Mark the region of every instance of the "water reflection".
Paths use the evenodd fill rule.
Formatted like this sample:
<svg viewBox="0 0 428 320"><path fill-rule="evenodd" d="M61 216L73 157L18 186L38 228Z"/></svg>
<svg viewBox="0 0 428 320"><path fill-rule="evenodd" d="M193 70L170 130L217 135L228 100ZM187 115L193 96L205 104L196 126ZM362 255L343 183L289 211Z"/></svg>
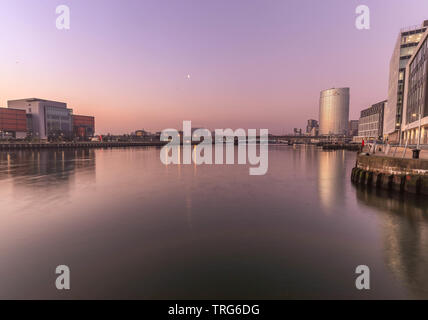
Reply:
<svg viewBox="0 0 428 320"><path fill-rule="evenodd" d="M391 193L380 190L367 189L361 186L356 186L356 195L359 203L376 209L376 215L381 227L383 242L383 250L386 263L397 278L404 283L413 293L417 297L428 296L428 275L427 271L428 263L428 232L427 228L428 220L428 199L425 197L409 195L403 195L393 192Z"/></svg>
<svg viewBox="0 0 428 320"><path fill-rule="evenodd" d="M325 152L313 147L272 146L269 150L269 170L265 176L250 176L248 166L164 165L160 160L160 148L140 148L0 153L0 196L2 203L0 214L0 298L71 298L194 299L371 298L392 298L427 297L428 280L422 272L427 266L427 232L426 203L416 199L402 199L370 193L353 187L350 181L350 172L355 162L355 153L339 151ZM59 294L52 284L53 270L59 264L70 264L72 271L72 291L65 296ZM365 294L354 288L355 265L368 264L375 275L373 290Z"/></svg>
<svg viewBox="0 0 428 320"><path fill-rule="evenodd" d="M73 150L67 150L51 151L52 150L37 151L0 152L0 180L11 178L36 177L45 176L53 179L68 180L77 170L90 168L94 171L96 159L94 150L88 149L77 149ZM22 180L16 179L12 180L16 182L21 182ZM26 183L31 182L29 179Z"/></svg>
<svg viewBox="0 0 428 320"><path fill-rule="evenodd" d="M345 196L345 186L346 180L344 179L345 165L345 151L335 151L333 152L318 152L318 192L321 206L322 206L325 212L329 213L339 206L343 205Z"/></svg>
<svg viewBox="0 0 428 320"><path fill-rule="evenodd" d="M96 160L95 151L90 149L77 149L73 150L51 150L29 151L5 152L0 152L0 183L4 186L0 190L0 195L3 199L2 206L3 213L12 212L17 211L21 213L36 208L41 211L48 210L63 205L69 201L70 188L78 186L81 184L95 183L96 179L96 172L95 168ZM15 210L18 206L19 210Z"/></svg>

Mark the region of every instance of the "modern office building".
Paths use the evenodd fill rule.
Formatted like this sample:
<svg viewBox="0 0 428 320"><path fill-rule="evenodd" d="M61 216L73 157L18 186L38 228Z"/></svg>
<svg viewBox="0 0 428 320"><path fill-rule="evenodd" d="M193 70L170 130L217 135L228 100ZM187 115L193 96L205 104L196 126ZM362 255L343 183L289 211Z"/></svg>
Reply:
<svg viewBox="0 0 428 320"><path fill-rule="evenodd" d="M372 105L371 107L361 111L361 115L359 121L358 138L366 140L374 139L379 140L383 138L383 132L384 110L387 102L386 100Z"/></svg>
<svg viewBox="0 0 428 320"><path fill-rule="evenodd" d="M143 129L139 130L138 129L135 133L135 136L140 138L147 137L151 135L150 132L148 132Z"/></svg>
<svg viewBox="0 0 428 320"><path fill-rule="evenodd" d="M349 137L353 137L358 135L359 124L359 120L350 120L348 126L348 135Z"/></svg>
<svg viewBox="0 0 428 320"><path fill-rule="evenodd" d="M59 137L70 138L72 135L72 110L67 108L67 104L65 103L34 98L28 99L14 100L8 101L8 108L23 110L25 110L31 119L31 128L28 129L32 131L32 136L43 140L48 139L54 139Z"/></svg>
<svg viewBox="0 0 428 320"><path fill-rule="evenodd" d="M26 113L24 110L5 108L0 108L0 138L6 137L10 137L20 139L25 138L27 134L27 120Z"/></svg>
<svg viewBox="0 0 428 320"><path fill-rule="evenodd" d="M346 135L348 130L349 112L350 92L350 88L332 88L321 92L320 98L319 117L319 134L323 136L332 135Z"/></svg>
<svg viewBox="0 0 428 320"><path fill-rule="evenodd" d="M302 129L300 128L294 128L293 131L294 135L297 136L302 136Z"/></svg>
<svg viewBox="0 0 428 320"><path fill-rule="evenodd" d="M318 137L319 135L319 126L317 127L313 127L311 131L308 135L314 137Z"/></svg>
<svg viewBox="0 0 428 320"><path fill-rule="evenodd" d="M405 79L406 85L404 97L404 102L403 113L404 117L402 125L402 129L403 135L402 139L403 143L416 144L428 144L428 58L428 30L424 35L409 62L406 68L406 77Z"/></svg>
<svg viewBox="0 0 428 320"><path fill-rule="evenodd" d="M319 128L319 124L317 120L311 119L309 120L308 120L306 128L306 134L310 136L317 136L318 134Z"/></svg>
<svg viewBox="0 0 428 320"><path fill-rule="evenodd" d="M75 138L78 138L82 140L87 140L93 137L95 132L95 119L93 116L73 115L72 117L73 129L73 133Z"/></svg>
<svg viewBox="0 0 428 320"><path fill-rule="evenodd" d="M388 97L388 104L385 110L384 123L384 135L390 142L400 142L400 137L401 126L403 119L403 99L405 87L406 67L407 64L414 53L422 37L428 26L428 19L420 26L407 28L400 31L390 62Z"/></svg>

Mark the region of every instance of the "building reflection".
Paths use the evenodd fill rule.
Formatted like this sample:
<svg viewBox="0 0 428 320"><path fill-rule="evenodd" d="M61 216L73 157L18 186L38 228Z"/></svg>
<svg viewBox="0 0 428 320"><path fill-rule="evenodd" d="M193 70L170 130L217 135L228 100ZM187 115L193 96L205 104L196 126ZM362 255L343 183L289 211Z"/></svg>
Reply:
<svg viewBox="0 0 428 320"><path fill-rule="evenodd" d="M421 197L409 195L401 195L378 190L369 190L360 186L356 187L357 201L361 204L369 206L377 209L378 213L377 217L380 223L384 256L387 265L395 276L401 281L408 285L408 289L417 297L427 297L428 293L428 255L428 200Z"/></svg>
<svg viewBox="0 0 428 320"><path fill-rule="evenodd" d="M4 152L0 153L0 181L10 179L13 183L14 187L20 188L39 188L44 190L52 188L67 188L71 180L75 178L77 173L85 171L85 179L90 178L95 179L95 164L96 158L94 149L73 149L71 150L48 150L30 151Z"/></svg>
<svg viewBox="0 0 428 320"><path fill-rule="evenodd" d="M319 152L318 155L319 160L318 163L318 192L322 208L326 213L332 212L343 204L345 197L345 181L344 177L345 167L345 151L334 151L332 152Z"/></svg>

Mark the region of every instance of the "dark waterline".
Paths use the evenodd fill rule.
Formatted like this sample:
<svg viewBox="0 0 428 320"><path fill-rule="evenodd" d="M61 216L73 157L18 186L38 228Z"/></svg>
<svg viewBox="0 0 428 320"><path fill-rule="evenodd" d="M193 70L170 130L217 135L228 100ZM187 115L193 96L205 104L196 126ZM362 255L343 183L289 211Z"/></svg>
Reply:
<svg viewBox="0 0 428 320"><path fill-rule="evenodd" d="M367 298L428 298L428 204L426 199L377 192L356 187L350 181L350 172L355 163L355 153L346 151L324 152L314 147L271 146L269 152L269 170L265 176L249 176L248 166L230 165L211 166L175 165L165 166L159 161L159 148L144 148L101 150L73 150L0 153L0 298L74 298L197 299L220 298L224 299ZM55 266L67 264L71 270L71 291L60 292L55 289ZM369 265L371 272L371 291L358 291L355 287L355 268L359 265Z"/></svg>

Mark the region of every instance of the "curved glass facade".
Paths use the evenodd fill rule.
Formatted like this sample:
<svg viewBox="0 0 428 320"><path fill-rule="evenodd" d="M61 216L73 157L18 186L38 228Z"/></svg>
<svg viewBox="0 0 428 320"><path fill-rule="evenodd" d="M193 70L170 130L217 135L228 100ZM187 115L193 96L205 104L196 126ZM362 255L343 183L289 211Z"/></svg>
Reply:
<svg viewBox="0 0 428 320"><path fill-rule="evenodd" d="M320 123L319 134L322 135L346 135L348 129L349 117L350 88L333 88L321 92L319 114Z"/></svg>

